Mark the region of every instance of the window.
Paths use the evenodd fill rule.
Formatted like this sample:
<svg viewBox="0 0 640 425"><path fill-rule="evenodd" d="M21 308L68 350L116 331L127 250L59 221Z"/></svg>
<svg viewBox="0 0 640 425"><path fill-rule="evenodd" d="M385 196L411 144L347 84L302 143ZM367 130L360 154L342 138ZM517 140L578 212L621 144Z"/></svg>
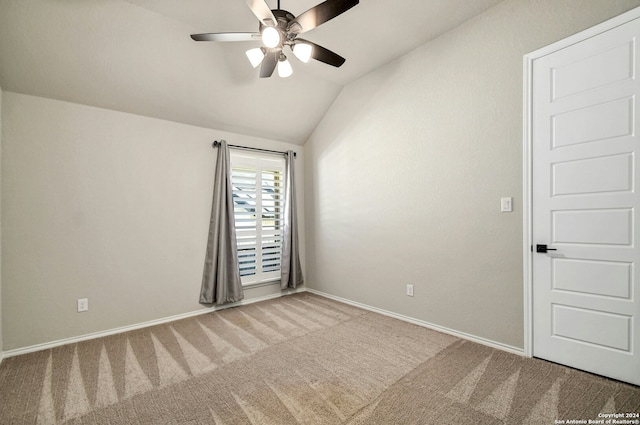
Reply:
<svg viewBox="0 0 640 425"><path fill-rule="evenodd" d="M284 173L285 162L283 157L231 151L230 155L234 205L234 213L240 274L243 285L265 282L279 279L283 229Z"/></svg>

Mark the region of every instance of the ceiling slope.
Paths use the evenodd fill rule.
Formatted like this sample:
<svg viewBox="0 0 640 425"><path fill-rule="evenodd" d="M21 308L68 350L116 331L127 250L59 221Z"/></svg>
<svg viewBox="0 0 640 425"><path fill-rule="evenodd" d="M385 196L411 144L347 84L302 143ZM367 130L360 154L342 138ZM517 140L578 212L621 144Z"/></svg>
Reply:
<svg viewBox="0 0 640 425"><path fill-rule="evenodd" d="M344 85L419 46L480 13L501 0L405 0L401 2L366 0L337 18L305 34L306 38L347 58L347 62L339 69L313 61L305 65L289 55L294 71L293 77L260 79L245 57L244 50L258 46L259 42L233 43L199 43L191 40L189 34L207 32L256 31L259 24L243 0L0 0L0 86L4 90L78 103L205 127L299 144L303 144L337 96ZM297 15L317 4L319 0L281 0L281 7ZM269 5L275 9L277 1L269 0Z"/></svg>

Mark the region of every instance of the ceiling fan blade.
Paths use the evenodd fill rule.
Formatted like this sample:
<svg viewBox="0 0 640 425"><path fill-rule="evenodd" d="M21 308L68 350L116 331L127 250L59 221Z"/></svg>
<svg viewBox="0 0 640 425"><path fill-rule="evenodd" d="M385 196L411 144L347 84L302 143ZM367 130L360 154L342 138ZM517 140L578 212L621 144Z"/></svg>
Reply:
<svg viewBox="0 0 640 425"><path fill-rule="evenodd" d="M266 26L277 26L277 21L270 8L264 0L246 0L247 4L256 17Z"/></svg>
<svg viewBox="0 0 640 425"><path fill-rule="evenodd" d="M340 67L347 60L339 55L321 46L307 40L301 39L296 39L297 42L305 43L310 45L313 47L311 57L317 60L332 66L336 67Z"/></svg>
<svg viewBox="0 0 640 425"><path fill-rule="evenodd" d="M360 3L359 0L327 0L301 14L290 23L288 28L292 33L300 34L308 31L340 15Z"/></svg>
<svg viewBox="0 0 640 425"><path fill-rule="evenodd" d="M253 41L261 39L261 33L233 32L231 33L215 33L193 34L191 36L192 39L196 41L209 41L224 42L247 41Z"/></svg>
<svg viewBox="0 0 640 425"><path fill-rule="evenodd" d="M260 78L269 78L273 73L276 67L278 60L279 54L278 50L274 52L267 52L262 62L260 73Z"/></svg>

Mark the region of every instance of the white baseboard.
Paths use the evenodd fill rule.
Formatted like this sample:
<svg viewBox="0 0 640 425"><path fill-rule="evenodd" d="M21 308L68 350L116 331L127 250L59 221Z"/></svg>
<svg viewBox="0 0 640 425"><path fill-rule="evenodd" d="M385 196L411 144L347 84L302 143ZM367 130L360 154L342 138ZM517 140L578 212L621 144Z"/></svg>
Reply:
<svg viewBox="0 0 640 425"><path fill-rule="evenodd" d="M237 306L250 304L300 292L308 292L350 305L381 314L434 330L494 348L520 355L524 355L523 349L451 329L407 316L381 309L309 288L302 287L295 290L290 290L225 305L204 309L140 323L99 332L49 342L7 351L0 352L0 365L3 359L19 355L48 349L64 345L126 332L179 320Z"/></svg>
<svg viewBox="0 0 640 425"><path fill-rule="evenodd" d="M238 302L194 311L126 326L115 328L108 330L49 342L7 351L0 352L0 364L2 359L20 355L44 350L60 346L112 335L157 325L171 322L233 307L250 304L276 298L283 296L306 291L306 287L302 287L294 290L289 290L254 298L242 300Z"/></svg>
<svg viewBox="0 0 640 425"><path fill-rule="evenodd" d="M414 324L444 333L487 346L512 353L519 355L524 356L525 354L523 349L483 338L473 335L451 329L407 316L378 308L326 293L314 289L306 288L307 292L367 310Z"/></svg>

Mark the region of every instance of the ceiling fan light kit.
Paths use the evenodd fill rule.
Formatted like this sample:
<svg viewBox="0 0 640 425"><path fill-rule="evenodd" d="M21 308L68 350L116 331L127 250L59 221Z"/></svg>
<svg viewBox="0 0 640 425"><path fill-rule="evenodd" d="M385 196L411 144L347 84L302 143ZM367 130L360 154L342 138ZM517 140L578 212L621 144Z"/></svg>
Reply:
<svg viewBox="0 0 640 425"><path fill-rule="evenodd" d="M300 61L304 63L308 63L312 55L312 51L313 49L311 45L306 43L301 43L299 42L294 44L292 50L294 54Z"/></svg>
<svg viewBox="0 0 640 425"><path fill-rule="evenodd" d="M247 50L246 54L253 68L260 66L260 78L267 78L271 76L277 67L279 76L283 78L291 76L293 72L291 65L283 51L284 46L288 46L294 54L301 62L306 63L312 58L335 67L339 67L346 61L343 57L323 47L309 41L297 38L299 34L306 32L340 15L358 4L360 0L327 0L304 12L297 17L287 11L280 9L280 0L276 9L271 10L264 0L245 0L249 7L260 22L258 33L245 33L247 32L194 34L190 37L196 41L215 41L219 42L250 41L261 40L264 46Z"/></svg>
<svg viewBox="0 0 640 425"><path fill-rule="evenodd" d="M274 27L268 26L264 26L261 31L262 39L263 44L268 48L274 48L279 46L281 42L281 36L279 31Z"/></svg>
<svg viewBox="0 0 640 425"><path fill-rule="evenodd" d="M278 75L282 78L286 78L292 75L293 71L292 67L290 63L284 54L281 53L279 58L277 67L278 69Z"/></svg>
<svg viewBox="0 0 640 425"><path fill-rule="evenodd" d="M246 51L246 55L248 58L253 68L257 68L261 63L263 60L265 55L265 51L264 48L253 48Z"/></svg>

